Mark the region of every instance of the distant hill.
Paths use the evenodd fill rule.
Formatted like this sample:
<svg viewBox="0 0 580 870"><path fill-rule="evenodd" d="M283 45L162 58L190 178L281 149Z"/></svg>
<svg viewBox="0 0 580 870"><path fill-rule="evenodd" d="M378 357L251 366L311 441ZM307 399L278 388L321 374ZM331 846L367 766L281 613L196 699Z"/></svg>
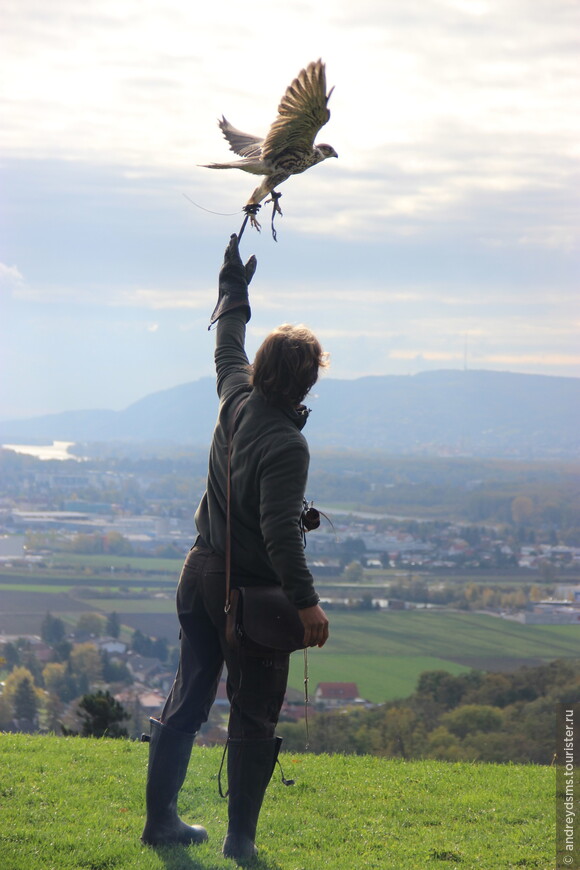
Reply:
<svg viewBox="0 0 580 870"><path fill-rule="evenodd" d="M378 376L347 380L322 378L308 404L313 410L306 432L313 449L327 448L360 450L377 449L395 453L454 454L523 458L577 458L580 454L580 379L486 371L443 370L407 376ZM84 442L127 441L154 441L206 447L210 440L218 407L213 378L204 378L146 396L122 411L98 410L69 412L0 423L0 442L35 442L57 440Z"/></svg>

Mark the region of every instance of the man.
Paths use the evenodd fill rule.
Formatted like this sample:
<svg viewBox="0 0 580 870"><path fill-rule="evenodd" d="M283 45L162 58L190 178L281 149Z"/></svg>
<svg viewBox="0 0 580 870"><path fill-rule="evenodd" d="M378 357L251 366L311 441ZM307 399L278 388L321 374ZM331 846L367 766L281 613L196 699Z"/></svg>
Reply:
<svg viewBox="0 0 580 870"><path fill-rule="evenodd" d="M184 781L194 739L213 705L224 662L228 670L227 689L231 707L228 735L229 826L223 846L224 856L246 861L256 855L255 833L263 797L275 765L280 742L274 733L287 685L289 654L273 653L265 657L242 656L228 645L225 636L225 555L228 442L235 429L231 450L231 580L233 586L281 585L298 610L303 625L305 646L323 646L328 637L328 621L322 609L304 555L300 524L309 460L307 443L301 432L309 413L302 403L327 361L318 340L306 327L281 326L265 339L251 368L245 350L245 326L251 315L247 289L257 266L253 256L244 267L239 255L237 237L232 234L220 273L218 301L210 322L217 322L215 358L220 409L210 451L207 488L194 517L199 535L183 566L177 593L177 607L181 628L180 661L176 677L159 720L152 719L146 796L147 819L141 840L149 845L202 842L208 838L204 827L186 825L177 815L177 795Z"/></svg>

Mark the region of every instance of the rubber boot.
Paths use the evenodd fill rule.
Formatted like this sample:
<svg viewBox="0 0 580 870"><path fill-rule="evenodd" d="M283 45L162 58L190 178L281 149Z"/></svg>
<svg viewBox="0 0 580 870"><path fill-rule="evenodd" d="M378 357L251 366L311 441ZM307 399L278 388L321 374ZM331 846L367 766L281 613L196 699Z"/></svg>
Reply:
<svg viewBox="0 0 580 870"><path fill-rule="evenodd" d="M223 855L227 858L233 858L239 861L249 861L257 855L255 840L258 818L267 786L272 776L283 738L252 740L229 739L228 744L228 755L227 762L229 793L228 813L229 821L228 830L223 846Z"/></svg>
<svg viewBox="0 0 580 870"><path fill-rule="evenodd" d="M176 843L187 844L204 842L208 839L206 830L201 826L189 826L180 819L177 813L177 797L185 779L194 740L196 735L183 733L163 724L158 719L149 719L151 729L146 796L147 819L141 838L143 843L149 845L160 845Z"/></svg>

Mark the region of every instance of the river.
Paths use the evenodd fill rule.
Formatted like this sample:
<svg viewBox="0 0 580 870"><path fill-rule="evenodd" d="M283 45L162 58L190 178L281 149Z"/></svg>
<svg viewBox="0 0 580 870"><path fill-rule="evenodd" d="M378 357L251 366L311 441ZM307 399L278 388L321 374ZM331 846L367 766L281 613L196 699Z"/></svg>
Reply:
<svg viewBox="0 0 580 870"><path fill-rule="evenodd" d="M74 446L75 442L61 441L54 441L49 445L2 444L2 448L8 450L18 453L33 456L41 460L71 460L80 461L81 457L75 456L69 453L69 449Z"/></svg>

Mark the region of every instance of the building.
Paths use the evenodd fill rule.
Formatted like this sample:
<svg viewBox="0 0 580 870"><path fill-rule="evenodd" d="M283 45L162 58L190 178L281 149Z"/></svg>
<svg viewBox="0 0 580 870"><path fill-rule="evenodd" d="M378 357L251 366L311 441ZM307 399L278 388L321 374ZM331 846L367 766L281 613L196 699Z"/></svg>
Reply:
<svg viewBox="0 0 580 870"><path fill-rule="evenodd" d="M317 685L315 692L314 699L316 705L325 709L334 709L353 704L361 704L365 701L360 697L357 684L353 682L322 682Z"/></svg>

